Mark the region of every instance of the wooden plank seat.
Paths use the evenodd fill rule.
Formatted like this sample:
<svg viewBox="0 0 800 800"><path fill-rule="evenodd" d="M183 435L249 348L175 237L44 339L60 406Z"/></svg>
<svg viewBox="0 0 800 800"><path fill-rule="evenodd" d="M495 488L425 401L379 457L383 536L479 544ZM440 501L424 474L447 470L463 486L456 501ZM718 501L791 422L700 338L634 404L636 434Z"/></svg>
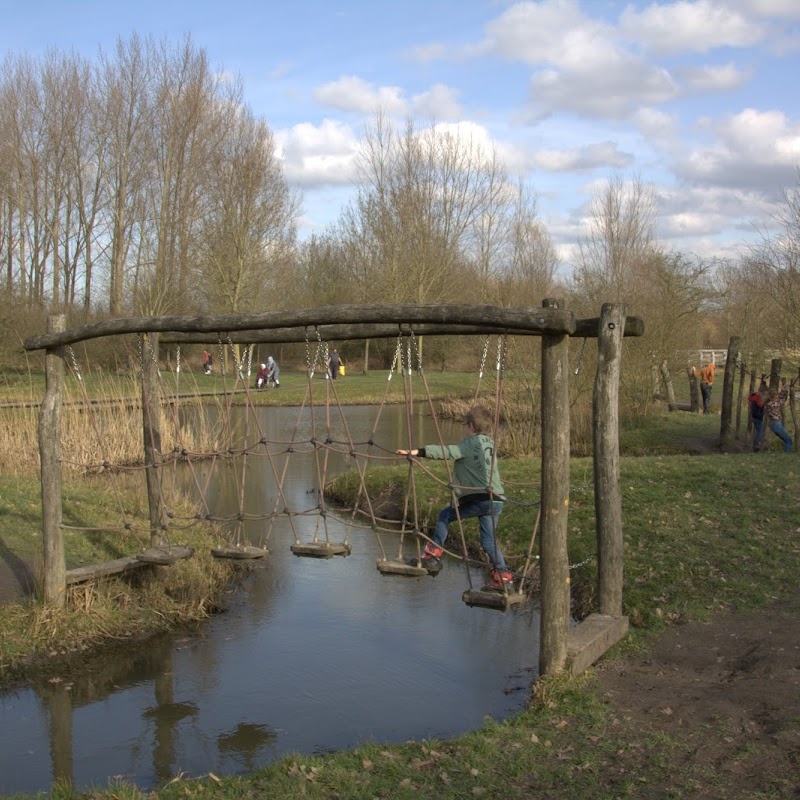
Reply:
<svg viewBox="0 0 800 800"><path fill-rule="evenodd" d="M129 556L101 563L67 570L65 574L65 581L67 585L73 585L96 579L124 573L131 570L148 566L146 562L140 560L135 556Z"/></svg>
<svg viewBox="0 0 800 800"><path fill-rule="evenodd" d="M338 555L347 557L351 552L351 546L347 543L341 543L318 541L313 542L301 543L294 543L290 549L296 555L301 557L320 558L326 559Z"/></svg>
<svg viewBox="0 0 800 800"><path fill-rule="evenodd" d="M427 576L429 573L425 567L412 565L405 561L394 559L379 559L377 562L377 568L382 574L397 575L413 577L420 577Z"/></svg>
<svg viewBox="0 0 800 800"><path fill-rule="evenodd" d="M210 549L212 556L216 558L237 560L258 559L266 557L270 555L269 550L261 547L238 545L232 546L222 546Z"/></svg>
<svg viewBox="0 0 800 800"><path fill-rule="evenodd" d="M181 545L165 545L163 546L151 547L137 554L135 558L147 563L167 566L179 560L191 557L194 553L194 548Z"/></svg>
<svg viewBox="0 0 800 800"><path fill-rule="evenodd" d="M463 602L470 606L476 606L499 609L504 611L510 607L524 603L526 595L517 591L506 593L498 591L474 590L468 590L463 593L462 598Z"/></svg>

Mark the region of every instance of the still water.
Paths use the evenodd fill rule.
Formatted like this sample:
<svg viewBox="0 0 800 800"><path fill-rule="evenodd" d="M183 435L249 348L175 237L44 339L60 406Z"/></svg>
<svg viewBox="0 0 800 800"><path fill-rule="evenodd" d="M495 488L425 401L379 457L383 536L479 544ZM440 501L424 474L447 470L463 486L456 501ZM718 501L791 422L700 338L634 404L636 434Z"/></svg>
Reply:
<svg viewBox="0 0 800 800"><path fill-rule="evenodd" d="M81 672L0 696L0 793L46 791L56 779L71 781L76 787L105 786L109 779L124 779L147 789L173 777L242 772L260 767L290 752L318 753L355 746L364 741L399 743L411 738L448 737L479 727L486 716L501 719L524 707L538 662L538 614L528 606L503 612L465 606L460 596L468 584L463 565L450 560L436 579L383 576L374 566L382 553L374 532L358 529L351 531L352 555L325 560L295 557L289 548L296 538L283 517L267 541L272 557L257 565L230 597L229 608L191 633L162 639L100 659ZM247 512L269 515L278 495L273 468L265 458L250 458L245 489ZM287 506L300 509L313 505L317 478L312 454L290 457L284 487ZM211 513L235 513L238 499L231 467L216 467L207 491ZM389 450L407 445L402 408L388 406L382 412L374 440ZM297 409L259 409L262 433L271 440L289 440L296 423ZM368 440L377 416L375 407L348 407L345 416L353 440ZM415 414L413 444L437 441L430 419ZM312 517L296 517L296 528L303 541L311 540L316 522ZM328 476L348 467L345 456L329 457ZM248 537L258 545L266 527L263 522L249 524ZM457 440L463 433L458 425L444 426L444 439ZM382 535L389 557L396 555L397 540ZM344 438L342 421L332 420L332 437ZM310 416L304 415L300 437L311 433ZM345 530L332 524L332 540L343 540ZM210 466L197 467L201 485ZM186 474L188 488L196 481Z"/></svg>

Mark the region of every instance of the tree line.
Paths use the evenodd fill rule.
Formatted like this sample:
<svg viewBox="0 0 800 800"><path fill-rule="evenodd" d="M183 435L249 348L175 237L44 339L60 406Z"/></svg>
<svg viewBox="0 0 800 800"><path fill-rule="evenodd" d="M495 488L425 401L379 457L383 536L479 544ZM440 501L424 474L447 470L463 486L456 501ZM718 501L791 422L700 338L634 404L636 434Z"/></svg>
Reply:
<svg viewBox="0 0 800 800"><path fill-rule="evenodd" d="M586 206L572 274L565 277L551 235L539 216L532 182L509 174L497 146L469 134L467 126L394 122L378 110L359 141L353 196L330 226L299 243L295 234L303 198L288 186L272 130L244 101L241 80L211 67L206 52L188 37L176 43L133 35L91 60L54 50L39 58L8 55L0 69L0 271L4 301L0 318L15 331L33 324L39 332L46 312L63 311L75 322L105 316L291 309L346 302L467 302L536 307L545 296L561 295L578 315L594 317L601 302L623 302L646 322L646 336L629 347L627 386L641 397L652 379L648 365L740 336L743 353L792 348L797 340L800 296L796 265L800 232L798 187L789 188L776 215L777 229L730 261L707 259L669 249L655 235L657 200L653 189L636 177L614 176Z"/></svg>

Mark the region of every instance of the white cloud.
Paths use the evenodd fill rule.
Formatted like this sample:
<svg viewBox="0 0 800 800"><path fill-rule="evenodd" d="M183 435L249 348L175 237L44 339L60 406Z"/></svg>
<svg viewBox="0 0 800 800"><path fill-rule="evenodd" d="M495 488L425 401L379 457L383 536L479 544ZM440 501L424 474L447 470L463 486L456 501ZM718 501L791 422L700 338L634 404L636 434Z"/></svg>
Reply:
<svg viewBox="0 0 800 800"><path fill-rule="evenodd" d="M736 7L745 12L764 17L781 17L789 19L800 19L800 4L795 0L728 0L729 5Z"/></svg>
<svg viewBox="0 0 800 800"><path fill-rule="evenodd" d="M326 185L347 185L351 183L354 173L354 161L358 145L357 138L349 127L339 121L325 120L318 127L309 123L301 123L285 131L276 132L276 140L281 150L286 178L291 184L306 187Z"/></svg>
<svg viewBox="0 0 800 800"><path fill-rule="evenodd" d="M639 59L630 58L607 64L602 68L569 71L543 70L532 77L530 85L531 101L535 117L541 117L557 110L568 111L583 115L612 119L626 118L643 105L653 105L667 102L676 98L678 94L678 88L672 78L666 70L646 64Z"/></svg>
<svg viewBox="0 0 800 800"><path fill-rule="evenodd" d="M545 171L557 172L586 171L602 167L624 168L633 161L633 155L621 152L615 143L607 141L573 148L545 150L540 150L535 154L534 161L535 166Z"/></svg>
<svg viewBox="0 0 800 800"><path fill-rule="evenodd" d="M424 118L438 120L456 120L461 117L462 112L458 99L460 92L444 84L435 84L426 91L413 96L411 100L411 105L415 115Z"/></svg>
<svg viewBox="0 0 800 800"><path fill-rule="evenodd" d="M446 53L446 49L443 44L432 43L427 45L418 46L411 51L411 55L412 59L420 63L426 64L440 59L444 57Z"/></svg>
<svg viewBox="0 0 800 800"><path fill-rule="evenodd" d="M717 142L712 146L697 149L677 165L678 174L690 180L706 182L719 186L737 186L762 191L769 197L775 197L796 179L795 171L800 161L800 123L788 121L784 113L776 110L763 112L753 109L745 110L715 123L708 123L707 128L717 136Z"/></svg>
<svg viewBox="0 0 800 800"><path fill-rule="evenodd" d="M749 74L739 70L732 62L724 65L709 65L694 67L683 67L676 73L683 81L687 89L694 92L723 91L730 91L740 88L749 79Z"/></svg>
<svg viewBox="0 0 800 800"><path fill-rule="evenodd" d="M767 32L765 27L732 8L729 4L707 0L682 0L672 3L653 3L640 12L631 6L627 7L620 17L620 28L631 40L657 54L662 55L691 51L706 52L717 47L748 47L762 40Z"/></svg>
<svg viewBox="0 0 800 800"><path fill-rule="evenodd" d="M314 92L314 98L320 103L341 111L368 114L380 108L392 115L402 115L407 113L407 102L402 98L403 90L398 87L389 86L377 87L356 76L344 76L335 81L317 87Z"/></svg>
<svg viewBox="0 0 800 800"><path fill-rule="evenodd" d="M657 143L662 144L666 141L672 140L677 132L678 124L677 116L654 108L644 107L637 110L633 116L633 121L641 134Z"/></svg>

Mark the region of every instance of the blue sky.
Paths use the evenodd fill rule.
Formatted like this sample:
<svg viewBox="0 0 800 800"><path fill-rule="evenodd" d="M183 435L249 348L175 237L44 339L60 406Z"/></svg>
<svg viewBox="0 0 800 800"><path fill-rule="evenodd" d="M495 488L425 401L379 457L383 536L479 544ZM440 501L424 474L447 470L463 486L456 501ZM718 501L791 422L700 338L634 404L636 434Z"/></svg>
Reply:
<svg viewBox="0 0 800 800"><path fill-rule="evenodd" d="M281 146L287 179L303 191L302 237L333 222L352 191L354 157L361 134L379 106L400 121L411 115L423 126L434 119L496 146L511 173L529 179L539 197L539 211L568 267L585 222L589 199L610 175L634 176L653 186L659 203L658 233L665 246L701 256L733 257L767 225L784 191L800 182L800 0L683 0L679 2L444 0L389 2L378 0L271 0L92 2L85 0L1 0L0 53L40 54L52 46L90 56L134 32L177 40L188 32L217 68L241 75L248 104L270 124Z"/></svg>

